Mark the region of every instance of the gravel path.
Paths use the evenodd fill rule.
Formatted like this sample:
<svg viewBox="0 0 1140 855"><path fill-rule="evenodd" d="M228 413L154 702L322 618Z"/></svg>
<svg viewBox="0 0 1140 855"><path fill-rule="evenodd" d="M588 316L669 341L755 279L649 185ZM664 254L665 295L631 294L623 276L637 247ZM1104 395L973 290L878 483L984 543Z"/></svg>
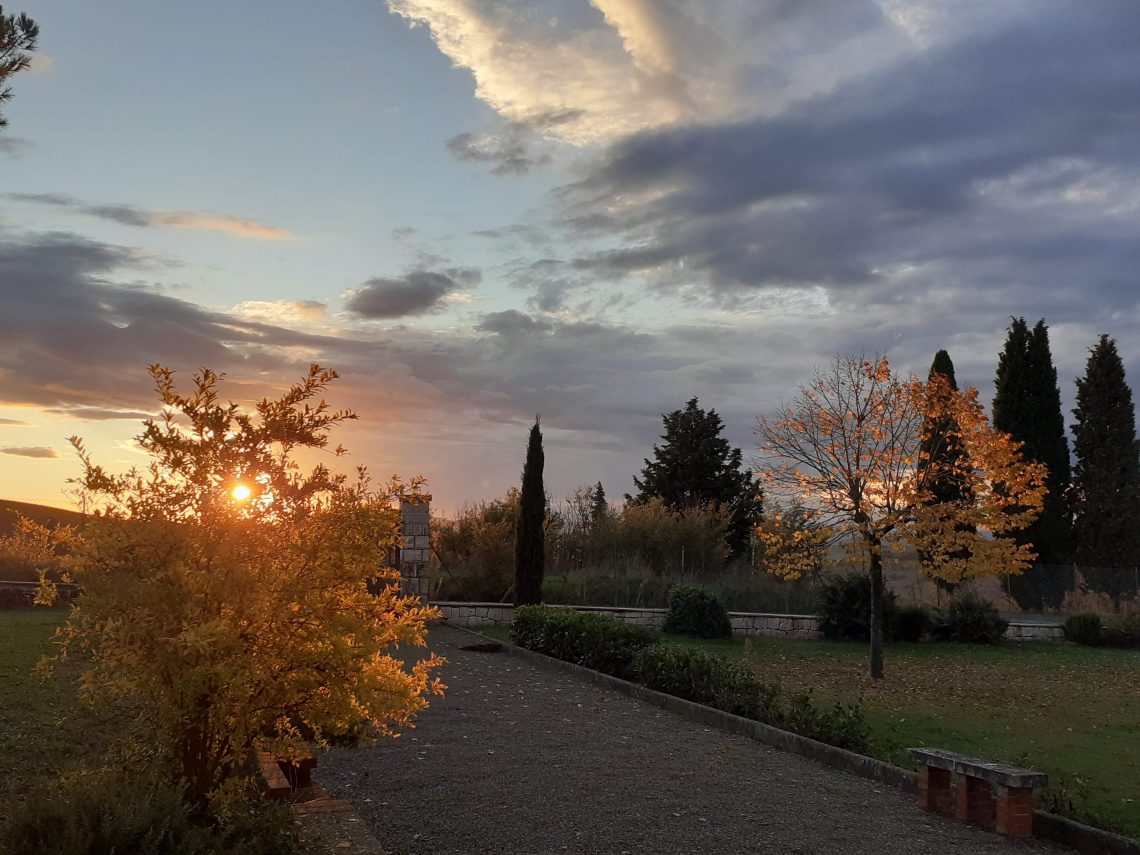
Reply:
<svg viewBox="0 0 1140 855"><path fill-rule="evenodd" d="M460 651L477 638L441 625L431 630L431 647L450 661L441 674L449 687L446 698L435 698L415 729L396 740L369 748L332 751L317 770L320 781L333 796L350 800L383 845L393 853L496 853L524 855L543 853L734 853L823 853L882 855L893 853L982 854L1072 851L1040 843L1018 843L919 811L904 793L689 721L670 713L505 654Z"/></svg>

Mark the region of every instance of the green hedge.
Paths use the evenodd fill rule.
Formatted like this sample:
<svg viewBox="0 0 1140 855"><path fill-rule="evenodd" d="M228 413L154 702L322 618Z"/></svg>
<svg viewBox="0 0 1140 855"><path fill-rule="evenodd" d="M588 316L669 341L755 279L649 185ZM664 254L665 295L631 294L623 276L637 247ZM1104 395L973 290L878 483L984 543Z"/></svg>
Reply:
<svg viewBox="0 0 1140 855"><path fill-rule="evenodd" d="M611 617L546 606L525 606L517 608L511 630L511 640L523 647L625 679L636 681L650 688L765 723L850 750L866 751L870 733L861 704L839 704L820 709L808 693L786 695L777 684L761 681L750 667L704 651L657 644L657 634L644 628L625 625Z"/></svg>
<svg viewBox="0 0 1140 855"><path fill-rule="evenodd" d="M520 646L563 660L626 679L632 676L632 663L638 652L656 642L656 634L647 628L623 624L608 615L581 613L570 609L539 605L516 607L511 630L511 640Z"/></svg>
<svg viewBox="0 0 1140 855"><path fill-rule="evenodd" d="M965 592L955 596L944 611L936 613L931 628L931 635L938 640L966 643L1000 645L1003 641L1009 623L1000 613L995 605L972 592Z"/></svg>

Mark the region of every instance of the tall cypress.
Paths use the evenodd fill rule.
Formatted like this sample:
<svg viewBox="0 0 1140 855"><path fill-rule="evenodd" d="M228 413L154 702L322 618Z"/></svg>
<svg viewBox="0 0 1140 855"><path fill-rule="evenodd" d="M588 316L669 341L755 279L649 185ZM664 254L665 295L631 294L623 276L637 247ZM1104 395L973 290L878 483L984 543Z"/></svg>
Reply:
<svg viewBox="0 0 1140 855"><path fill-rule="evenodd" d="M609 508L604 489L602 484L599 480L591 494L590 521L591 526L595 528L605 523L609 515Z"/></svg>
<svg viewBox="0 0 1140 855"><path fill-rule="evenodd" d="M974 498L963 474L966 466L966 452L961 441L959 427L951 415L936 419L927 418L924 423L919 468L931 470L929 505L953 504L961 506L968 505ZM953 362L946 350L939 350L934 357L929 374L931 381L938 375L945 378L951 390L958 391ZM957 587L956 583L940 577L935 557L920 553L919 557L922 564L930 570L936 583L942 590L951 591ZM973 526L966 526L959 530L974 531ZM965 558L969 555L954 554L952 558Z"/></svg>
<svg viewBox="0 0 1140 855"><path fill-rule="evenodd" d="M522 475L519 518L516 536L515 569L515 605L536 604L541 602L545 559L544 526L546 505L543 478L544 458L540 422L537 418L530 431L525 463Z"/></svg>
<svg viewBox="0 0 1140 855"><path fill-rule="evenodd" d="M1046 483L1049 490L1041 513L1035 522L1016 535L1019 542L1032 544L1038 556L1037 565L1018 576L1009 577L1010 592L1022 608L1058 607L1073 581L1070 563L1072 559L1071 526L1066 496L1071 478L1068 443L1066 438L1056 371L1052 361L1046 324L1040 319L1031 331L1023 318L1012 318L1004 350L999 358L993 403L993 424L1023 443L1023 458L1045 464L1049 471Z"/></svg>
<svg viewBox="0 0 1140 855"><path fill-rule="evenodd" d="M1122 596L1136 592L1135 568L1140 557L1140 459L1137 452L1135 414L1131 391L1125 380L1125 371L1114 340L1103 334L1097 345L1091 349L1084 377L1077 379L1077 405L1073 412L1076 462L1073 483L1077 559L1087 587L1108 594L1118 610Z"/></svg>

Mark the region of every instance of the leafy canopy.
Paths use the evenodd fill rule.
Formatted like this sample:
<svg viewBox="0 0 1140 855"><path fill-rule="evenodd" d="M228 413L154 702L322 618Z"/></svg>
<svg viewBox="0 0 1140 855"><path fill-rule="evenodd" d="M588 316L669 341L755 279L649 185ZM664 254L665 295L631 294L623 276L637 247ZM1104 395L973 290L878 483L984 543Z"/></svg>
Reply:
<svg viewBox="0 0 1140 855"><path fill-rule="evenodd" d="M351 733L369 738L392 734L426 705L425 695L443 688L430 674L442 661L432 655L407 668L390 653L397 645L424 645L426 621L435 611L399 594L397 571L384 568L387 553L398 541L397 497L421 499L422 478L374 486L362 468L352 480L320 463L304 473L296 458L297 451L326 449L330 430L355 415L330 409L321 396L337 375L314 364L303 379L278 398L261 400L252 414L218 398L218 374L205 370L195 375L189 395L176 391L173 372L155 364L150 368L163 409L161 418L147 421L137 443L152 459L147 468L114 475L92 461L78 438L72 438L84 466L80 482L98 508L73 546L70 570L83 591L62 633L64 655L85 654L91 658L85 684L88 699L134 717L199 810L241 775L255 739L288 754L304 742ZM375 596L368 591L369 580L386 582Z"/></svg>
<svg viewBox="0 0 1140 855"><path fill-rule="evenodd" d="M39 36L39 27L26 13L5 15L0 5L0 105L10 100L12 96L11 88L4 85L9 77L28 68L31 62L30 53L36 50ZM0 111L0 128L6 127L8 123L6 117Z"/></svg>

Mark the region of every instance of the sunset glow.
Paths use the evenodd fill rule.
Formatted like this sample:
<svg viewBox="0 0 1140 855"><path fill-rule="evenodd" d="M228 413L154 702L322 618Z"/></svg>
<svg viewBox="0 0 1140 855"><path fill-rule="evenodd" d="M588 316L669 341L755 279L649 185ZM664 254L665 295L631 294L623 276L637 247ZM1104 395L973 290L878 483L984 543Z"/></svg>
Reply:
<svg viewBox="0 0 1140 855"><path fill-rule="evenodd" d="M252 490L247 485L239 484L232 489L231 494L233 499L238 502L246 502L252 495Z"/></svg>

